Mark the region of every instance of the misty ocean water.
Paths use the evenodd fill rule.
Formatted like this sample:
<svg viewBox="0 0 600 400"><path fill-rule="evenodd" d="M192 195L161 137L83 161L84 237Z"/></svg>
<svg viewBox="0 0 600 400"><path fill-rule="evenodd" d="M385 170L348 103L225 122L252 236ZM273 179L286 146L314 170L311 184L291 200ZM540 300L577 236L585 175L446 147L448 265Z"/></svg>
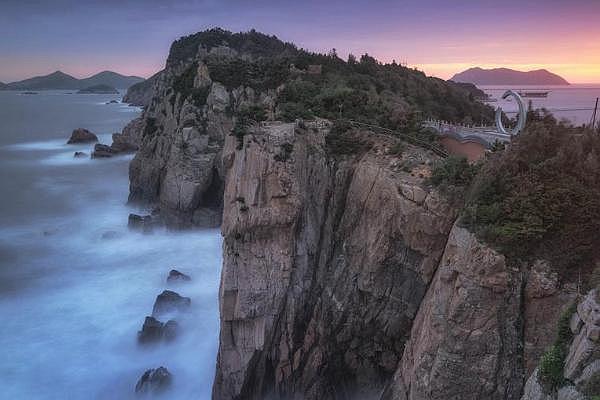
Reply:
<svg viewBox="0 0 600 400"><path fill-rule="evenodd" d="M600 85L594 84L574 84L567 86L481 86L480 88L493 98L500 100L489 104L495 108L500 105L504 111L512 113L508 115L514 117L513 112L517 111L517 104L510 99L506 100L501 99L502 94L508 89L519 91L549 91L547 98L524 98L526 103L531 102L535 109L544 108L551 110L557 119L566 119L576 125L589 124L591 121L593 110L595 106L596 99L600 97ZM600 120L600 109L596 121Z"/></svg>
<svg viewBox="0 0 600 400"><path fill-rule="evenodd" d="M56 91L30 95L0 91L0 261L0 314L2 318L0 333L0 399L133 399L136 381L146 369L165 365L173 374L175 381L169 399L209 399L213 379L218 339L218 287L221 262L221 235L216 229L176 233L160 231L147 235L129 231L127 227L128 213L137 211L126 205L128 190L128 165L131 155L99 160L73 158L74 151L90 152L92 145L66 145L70 132L79 126L98 133L101 143L110 143L110 134L118 131L139 114L139 109L120 104L104 104L111 99L120 100L118 95L79 95ZM172 289L192 299L191 312L178 318L183 333L174 343L140 348L136 337L146 315L150 315L156 296L165 289ZM173 267L192 276L193 282L173 285L166 284L167 273Z"/></svg>

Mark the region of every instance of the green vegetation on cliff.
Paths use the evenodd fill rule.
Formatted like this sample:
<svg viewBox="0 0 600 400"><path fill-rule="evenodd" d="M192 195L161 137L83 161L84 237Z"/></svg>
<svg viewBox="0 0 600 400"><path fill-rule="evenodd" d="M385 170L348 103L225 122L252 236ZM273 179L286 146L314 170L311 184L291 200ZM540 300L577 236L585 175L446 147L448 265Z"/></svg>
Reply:
<svg viewBox="0 0 600 400"><path fill-rule="evenodd" d="M557 335L553 344L542 356L539 367L539 373L542 382L552 390L555 390L564 385L565 381L563 372L565 361L573 335L570 328L570 320L573 314L576 310L576 303L572 303L560 316L558 323Z"/></svg>
<svg viewBox="0 0 600 400"><path fill-rule="evenodd" d="M548 260L565 275L573 271L574 267L583 266L597 254L600 243L600 144L600 136L594 132L557 122L550 114L542 113L529 113L528 125L525 131L517 137L506 151L494 153L483 167L472 188L461 222L477 233L480 238L496 247L508 256L522 260L541 258Z"/></svg>

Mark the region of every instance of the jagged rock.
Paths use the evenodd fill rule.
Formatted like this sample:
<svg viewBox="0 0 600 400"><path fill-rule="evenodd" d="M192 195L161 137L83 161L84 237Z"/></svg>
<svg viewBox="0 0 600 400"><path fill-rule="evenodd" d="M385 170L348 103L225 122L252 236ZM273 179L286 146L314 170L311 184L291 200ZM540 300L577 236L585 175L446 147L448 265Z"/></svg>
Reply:
<svg viewBox="0 0 600 400"><path fill-rule="evenodd" d="M110 146L103 144L97 144L94 146L94 150L92 153L91 157L94 158L108 158L113 156L117 154Z"/></svg>
<svg viewBox="0 0 600 400"><path fill-rule="evenodd" d="M600 303L597 298L599 289L594 289L588 293L578 305L577 310L572 317L570 326L574 335L567 354L563 370L564 381L575 383L575 386L569 383L554 392L540 383L539 372L537 368L527 381L522 400L588 400L591 396L600 394L600 344L593 339L593 333L600 322Z"/></svg>
<svg viewBox="0 0 600 400"><path fill-rule="evenodd" d="M377 398L398 364L414 318L440 259L457 211L441 196L426 185L423 178L389 168L391 158L382 154L392 139L363 132L355 132L354 141L368 140L372 146L369 152L339 158L326 147L327 123L305 121L306 127L293 124L267 124L244 138L251 145L237 151L235 137L227 137L223 157L226 168L225 195L222 231L224 256L220 294L221 334L213 396L217 400L245 397L241 393L258 393L247 399L258 399L265 389L278 398L328 399L345 398L349 392L358 399ZM293 144L288 162L275 162L273 157L285 143ZM434 156L409 145L405 155L429 159Z"/></svg>
<svg viewBox="0 0 600 400"><path fill-rule="evenodd" d="M172 384L173 378L171 374L166 368L161 366L160 368L146 370L135 386L135 392L139 394L148 394L153 395L162 393L168 389Z"/></svg>
<svg viewBox="0 0 600 400"><path fill-rule="evenodd" d="M142 327L142 330L138 332L138 341L143 344L161 341L161 340L170 341L174 340L178 333L179 328L178 323L174 320L169 320L164 324L153 317L147 316Z"/></svg>
<svg viewBox="0 0 600 400"><path fill-rule="evenodd" d="M164 324L151 316L146 317L143 325L141 331L138 332L138 341L141 343L155 342L161 340L163 336L163 330Z"/></svg>
<svg viewBox="0 0 600 400"><path fill-rule="evenodd" d="M184 281L190 281L191 277L174 269L172 269L169 273L168 277L167 278L167 282Z"/></svg>
<svg viewBox="0 0 600 400"><path fill-rule="evenodd" d="M120 103L116 100L111 100L105 103L107 105L112 104L116 104Z"/></svg>
<svg viewBox="0 0 600 400"><path fill-rule="evenodd" d="M150 233L153 229L153 221L152 216L148 215L142 216L135 214L129 214L128 221L128 227L133 230L143 231L145 233Z"/></svg>
<svg viewBox="0 0 600 400"><path fill-rule="evenodd" d="M74 153L74 158L82 158L87 157L87 153L79 151L78 151Z"/></svg>
<svg viewBox="0 0 600 400"><path fill-rule="evenodd" d="M169 290L165 290L159 295L157 297L153 307L152 316L154 317L175 312L180 312L185 311L190 308L191 302L190 298L181 296L177 293Z"/></svg>
<svg viewBox="0 0 600 400"><path fill-rule="evenodd" d="M70 138L66 144L79 144L84 143L97 142L98 140L97 136L93 133L83 128L78 128L73 131Z"/></svg>

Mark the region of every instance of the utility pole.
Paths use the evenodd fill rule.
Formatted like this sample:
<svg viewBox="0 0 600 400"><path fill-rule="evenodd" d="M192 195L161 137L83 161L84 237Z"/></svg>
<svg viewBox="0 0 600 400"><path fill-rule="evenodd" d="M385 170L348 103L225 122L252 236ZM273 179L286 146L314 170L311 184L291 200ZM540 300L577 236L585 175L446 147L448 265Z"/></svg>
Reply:
<svg viewBox="0 0 600 400"><path fill-rule="evenodd" d="M596 98L596 100L594 110L592 116L591 124L590 125L592 130L595 130L596 128L596 119L597 111L599 100L599 98Z"/></svg>

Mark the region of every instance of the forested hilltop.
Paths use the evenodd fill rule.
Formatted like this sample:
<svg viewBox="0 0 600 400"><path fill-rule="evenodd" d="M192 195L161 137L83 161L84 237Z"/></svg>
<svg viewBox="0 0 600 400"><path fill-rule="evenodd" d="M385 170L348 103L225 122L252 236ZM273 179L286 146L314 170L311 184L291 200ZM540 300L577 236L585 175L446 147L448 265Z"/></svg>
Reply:
<svg viewBox="0 0 600 400"><path fill-rule="evenodd" d="M290 121L296 118L311 118L315 116L332 119L343 117L376 124L393 129L404 129L413 119L433 117L456 122L492 122L494 112L491 108L476 101L468 89L436 78L427 77L423 72L402 66L394 62L385 64L366 54L358 58L351 54L346 61L342 60L333 48L328 54L315 53L298 48L293 44L284 42L275 37L252 31L245 33L233 33L219 29L213 29L178 39L173 43L167 62L168 67L194 60L201 46L209 52L215 48L226 47L240 53L241 57L227 57L225 53L214 52L207 64L211 78L223 84L230 90L242 86L259 91L280 88L278 99L278 117ZM180 85L182 91L190 85Z"/></svg>

